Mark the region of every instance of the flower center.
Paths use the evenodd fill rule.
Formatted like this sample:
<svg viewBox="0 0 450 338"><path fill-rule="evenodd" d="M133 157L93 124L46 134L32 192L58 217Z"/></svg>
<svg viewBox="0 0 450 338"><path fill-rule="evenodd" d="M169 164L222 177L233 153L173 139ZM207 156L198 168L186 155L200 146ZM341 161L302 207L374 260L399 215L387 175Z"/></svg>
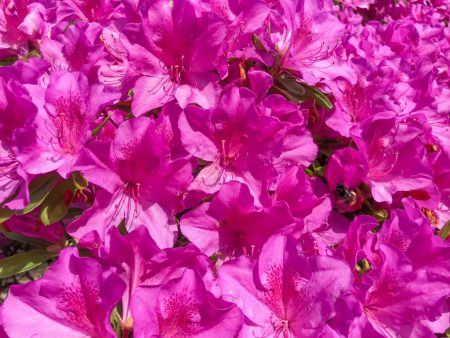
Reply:
<svg viewBox="0 0 450 338"><path fill-rule="evenodd" d="M53 123L56 131L56 137L60 146L64 152L73 155L78 151L82 144L84 134L86 127L86 112L87 108L84 101L80 95L74 95L70 94L67 96L63 96L59 97L55 105L55 113L51 117Z"/></svg>

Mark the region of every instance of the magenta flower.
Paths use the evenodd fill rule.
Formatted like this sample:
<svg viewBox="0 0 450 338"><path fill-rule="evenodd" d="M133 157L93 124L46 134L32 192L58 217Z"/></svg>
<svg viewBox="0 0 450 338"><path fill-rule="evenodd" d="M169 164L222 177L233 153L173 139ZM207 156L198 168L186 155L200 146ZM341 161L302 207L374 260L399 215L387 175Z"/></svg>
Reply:
<svg viewBox="0 0 450 338"><path fill-rule="evenodd" d="M363 78L359 78L354 84L346 78L337 78L332 85L333 95L336 100L335 108L332 112L331 116L327 119L326 124L331 128L339 132L342 136L349 137L350 135L350 129L367 118L373 113L370 98L373 94Z"/></svg>
<svg viewBox="0 0 450 338"><path fill-rule="evenodd" d="M37 101L45 102L45 106L41 106L33 123L20 133L18 137L18 153L17 157L26 172L32 174L39 174L57 170L63 177L67 177L71 172L81 150L90 136L91 123L100 109L113 101L116 95L105 93L102 86L95 85L90 87L87 79L82 73L55 72L50 76L50 83L45 92L36 90Z"/></svg>
<svg viewBox="0 0 450 338"><path fill-rule="evenodd" d="M421 132L419 129L412 125L398 122L395 116L391 114L379 115L377 118L369 121L363 125L359 132L356 128L352 133L352 137L361 153L366 156L368 167L367 182L371 186L374 199L379 202L385 201L389 203L392 202L392 194L399 191L410 191L430 188L432 184L431 169L426 165L425 156L425 150L423 145L418 138ZM415 163L414 167L409 164Z"/></svg>
<svg viewBox="0 0 450 338"><path fill-rule="evenodd" d="M134 327L133 336L140 338L157 336L164 338L187 337L210 337L220 332L220 337L231 338L236 336L241 327L243 319L242 313L237 306L229 302L216 298L206 289L200 275L194 270L186 269L180 277L172 279L158 287L139 287L132 298L131 309L134 321Z"/></svg>
<svg viewBox="0 0 450 338"><path fill-rule="evenodd" d="M190 189L211 192L219 190L222 184L235 180L247 184L255 197L259 198L265 185L277 178L277 172L273 163L281 154L281 146L283 131L283 124L276 119L269 116L261 115L255 107L255 94L246 88L231 87L223 93L218 106L209 110L205 110L196 106L188 106L181 115L179 122L182 143L190 154L209 163L196 177Z"/></svg>
<svg viewBox="0 0 450 338"><path fill-rule="evenodd" d="M40 51L46 59L50 61L54 71L67 71L74 72L78 71L83 73L90 79L95 77L91 74L97 69L93 69L94 65L102 56L103 46L99 43L98 38L101 31L101 26L92 26L85 22L78 22L72 25L64 24L53 28L51 38L47 37L43 38L40 44Z"/></svg>
<svg viewBox="0 0 450 338"><path fill-rule="evenodd" d="M107 259L111 264L118 266L118 273L126 283L126 290L123 295L122 300L122 324L126 324L130 317L130 309L129 305L131 296L134 292L143 282L143 277L147 274L146 267L153 256L161 252L161 251L150 236L146 227L142 226L124 236L120 235L117 229L111 228L106 238L104 246L102 246L99 252L100 256Z"/></svg>
<svg viewBox="0 0 450 338"><path fill-rule="evenodd" d="M60 257L49 269L42 279L22 285L11 286L10 293L1 310L1 314L5 331L11 337L31 336L40 337L51 335L62 337L116 337L110 323L111 312L119 301L125 288L125 284L118 275L110 269L106 269L94 259L79 257L77 250L72 248L67 248L61 252Z"/></svg>
<svg viewBox="0 0 450 338"><path fill-rule="evenodd" d="M138 287L143 286L159 286L174 278L179 278L186 269L194 269L201 275L208 284L212 283L211 263L208 257L204 255L193 245L176 248L160 249L153 240L145 226L141 226L122 236L116 228L111 228L103 242L98 237L93 244L86 240L92 233L85 236L80 242L81 247L88 244L88 248L92 254L108 264L117 268L117 274L128 284L122 298L122 311L121 318L122 324L129 329L129 324L131 319L130 306L130 300Z"/></svg>
<svg viewBox="0 0 450 338"><path fill-rule="evenodd" d="M29 203L29 199L27 185L30 178L24 171L16 156L14 149L16 145L15 131L25 126L35 117L37 110L33 104L26 88L17 81L11 79L7 82L8 75L5 74L4 78L0 82L0 203L5 203L6 206L12 209L19 209L23 208Z"/></svg>
<svg viewBox="0 0 450 338"><path fill-rule="evenodd" d="M391 217L384 223L382 228L377 234L377 242L374 247L376 248L382 244L394 246L404 253L410 260L414 270L425 268L429 271L450 277L450 250L450 243L435 235L428 219L416 207L412 199L405 199L403 202L405 210L396 209L392 211Z"/></svg>
<svg viewBox="0 0 450 338"><path fill-rule="evenodd" d="M311 229L317 228L325 223L332 209L331 201L329 199L326 185L316 177L308 177L301 167L292 166L281 173L277 183L274 196L275 200L284 201L289 205L289 210L298 222L304 221L306 228Z"/></svg>
<svg viewBox="0 0 450 338"><path fill-rule="evenodd" d="M173 215L174 209L191 179L192 167L190 162L183 158L170 161L170 149L167 143L167 139L156 129L154 121L149 118L142 117L125 121L120 125L114 140L111 144L95 144L88 150L84 152L76 168L82 172L89 181L99 185L105 189L98 192L94 206L88 210L77 220L69 225L68 230L72 235L79 239L89 232L95 230L103 239L111 226L117 226L124 220L126 228L130 231L141 225L145 225L148 229L151 236L160 247L169 247L173 245L174 238Z"/></svg>
<svg viewBox="0 0 450 338"><path fill-rule="evenodd" d="M58 21L80 20L104 24L108 23L114 14L114 10L117 4L115 0L95 0L85 1L73 0L65 1L57 0L57 8L56 12Z"/></svg>
<svg viewBox="0 0 450 338"><path fill-rule="evenodd" d="M243 330L245 336L274 337L316 337L326 333L329 329L325 323L334 316L335 303L350 287L352 278L349 267L343 262L332 257L318 256L304 257L299 255L293 237L274 236L265 244L256 265L246 257L224 264L219 271L219 280L223 298L232 301L238 305L250 322L245 322Z"/></svg>
<svg viewBox="0 0 450 338"><path fill-rule="evenodd" d="M253 257L257 256L261 250L263 245L271 235L278 233L291 233L295 228L295 223L285 203L279 202L270 207L258 208L254 205L254 200L247 185L237 182L230 182L223 185L217 196L209 203L205 203L183 216L180 222L182 233L208 256L218 253L221 260L233 258L243 254Z"/></svg>
<svg viewBox="0 0 450 338"><path fill-rule="evenodd" d="M27 54L29 50L28 41L34 41L40 38L46 33L47 25L44 19L45 7L39 2L25 0L4 0L0 5L0 58L10 57L18 54L23 55Z"/></svg>
<svg viewBox="0 0 450 338"><path fill-rule="evenodd" d="M432 320L436 319L450 290L448 280L423 269L414 272L409 261L399 250L387 245L381 245L380 250L383 258L383 262L379 270L377 269L367 275L370 285L363 295L362 307L365 318L377 332L386 337L410 336L415 332L427 332L427 335L417 335L421 336L430 336L430 330L421 327L421 320Z"/></svg>
<svg viewBox="0 0 450 338"><path fill-rule="evenodd" d="M213 72L221 67L224 60L224 40L227 33L227 28L225 22L210 13L203 12L187 0L177 1L159 0L154 2L147 2L139 8L143 19L140 27L141 37L135 45L127 46L129 55L128 59L131 69L137 74L138 79L134 87L134 95L132 105L132 110L135 115L139 116L176 98L182 108L193 102L205 108L213 107L216 102L217 83L220 78Z"/></svg>

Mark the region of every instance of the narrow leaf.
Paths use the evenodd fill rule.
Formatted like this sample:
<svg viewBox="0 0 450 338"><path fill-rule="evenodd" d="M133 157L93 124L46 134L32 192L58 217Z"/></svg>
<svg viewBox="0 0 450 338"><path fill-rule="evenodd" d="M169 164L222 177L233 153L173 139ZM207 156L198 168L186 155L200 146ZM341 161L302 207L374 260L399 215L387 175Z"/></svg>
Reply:
<svg viewBox="0 0 450 338"><path fill-rule="evenodd" d="M259 38L256 34L253 34L252 36L252 40L253 44L256 49L256 50L261 51L266 51L266 49L263 44Z"/></svg>
<svg viewBox="0 0 450 338"><path fill-rule="evenodd" d="M97 136L107 123L110 119L111 119L112 115L113 114L109 115L92 131L91 136L93 137Z"/></svg>
<svg viewBox="0 0 450 338"><path fill-rule="evenodd" d="M72 178L74 185L78 190L83 190L88 187L88 182L80 173L76 172L74 174L73 172Z"/></svg>
<svg viewBox="0 0 450 338"><path fill-rule="evenodd" d="M6 208L1 208L0 211L0 224L4 222L10 218L10 217L14 215L14 211L11 210Z"/></svg>
<svg viewBox="0 0 450 338"><path fill-rule="evenodd" d="M320 90L313 86L311 86L303 83L301 85L304 87L305 91L305 97L309 98L309 99L313 100L320 106L327 109L332 109L333 105L326 95L320 91Z"/></svg>
<svg viewBox="0 0 450 338"><path fill-rule="evenodd" d="M43 202L55 185L59 178L59 175L55 173L50 173L52 174L47 174L40 177L33 181L29 186L30 202L19 214L26 214L32 211L42 204Z"/></svg>
<svg viewBox="0 0 450 338"><path fill-rule="evenodd" d="M447 221L445 225L443 227L439 232L439 236L443 239L445 240L449 237L450 233L450 221Z"/></svg>
<svg viewBox="0 0 450 338"><path fill-rule="evenodd" d="M76 189L73 181L71 178L56 186L50 193L45 200L42 205L41 215L40 216L42 223L48 225L53 224L61 220L67 213L74 193Z"/></svg>
<svg viewBox="0 0 450 338"><path fill-rule="evenodd" d="M32 250L27 252L19 254L9 257L0 260L0 278L4 278L12 276L23 272L28 271L40 265L56 255L55 253L51 253L44 250Z"/></svg>

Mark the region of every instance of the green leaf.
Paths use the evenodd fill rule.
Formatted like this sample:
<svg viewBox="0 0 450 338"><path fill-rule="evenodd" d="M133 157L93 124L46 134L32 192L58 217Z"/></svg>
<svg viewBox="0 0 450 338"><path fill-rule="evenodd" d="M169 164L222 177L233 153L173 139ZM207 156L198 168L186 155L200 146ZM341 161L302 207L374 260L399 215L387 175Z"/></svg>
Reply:
<svg viewBox="0 0 450 338"><path fill-rule="evenodd" d="M313 171L311 169L307 168L304 169L304 170L307 175L310 176L315 176Z"/></svg>
<svg viewBox="0 0 450 338"><path fill-rule="evenodd" d="M443 227L439 232L439 236L443 239L445 240L449 237L450 233L450 221L447 221L445 225Z"/></svg>
<svg viewBox="0 0 450 338"><path fill-rule="evenodd" d="M91 136L94 137L98 135L99 133L104 127L111 118L112 117L112 113L111 115L108 115L96 128L92 131Z"/></svg>
<svg viewBox="0 0 450 338"><path fill-rule="evenodd" d="M266 51L266 49L263 44L259 38L256 34L253 34L252 37L252 41L256 50L261 51Z"/></svg>
<svg viewBox="0 0 450 338"><path fill-rule="evenodd" d="M69 179L61 183L54 188L47 197L43 203L40 217L43 224L49 225L55 223L59 221L67 214L71 200L76 189L74 182L70 177Z"/></svg>
<svg viewBox="0 0 450 338"><path fill-rule="evenodd" d="M327 109L332 109L333 105L326 95L317 88L308 84L300 82L294 77L290 74L284 73L276 79L277 86L274 87L288 99L294 102L301 102L311 100L315 102L318 105Z"/></svg>
<svg viewBox="0 0 450 338"><path fill-rule="evenodd" d="M304 88L305 92L305 97L310 99L320 106L327 109L332 109L333 105L326 95L318 89L316 87L312 86L303 83L301 84Z"/></svg>
<svg viewBox="0 0 450 338"><path fill-rule="evenodd" d="M283 75L277 78L277 82L293 97L298 101L302 101L304 97L305 91L303 85L298 82L295 78Z"/></svg>
<svg viewBox="0 0 450 338"><path fill-rule="evenodd" d="M372 211L373 215L377 220L382 221L386 220L388 217L388 213L387 211L383 209L378 209L380 210L374 210Z"/></svg>
<svg viewBox="0 0 450 338"><path fill-rule="evenodd" d="M121 331L122 331L120 314L119 313L117 307L115 307L112 312L110 318L111 324L117 336L117 337L121 337Z"/></svg>
<svg viewBox="0 0 450 338"><path fill-rule="evenodd" d="M356 265L356 269L358 273L360 276L368 272L372 268L370 264L366 259L361 259L363 260L359 260Z"/></svg>
<svg viewBox="0 0 450 338"><path fill-rule="evenodd" d="M5 208L1 208L0 211L0 224L4 222L9 219L9 218L15 214L15 212L9 209Z"/></svg>
<svg viewBox="0 0 450 338"><path fill-rule="evenodd" d="M88 184L88 182L80 173L76 172L72 174L72 178L75 188L79 190L83 190L87 188Z"/></svg>
<svg viewBox="0 0 450 338"><path fill-rule="evenodd" d="M40 265L56 255L55 253L51 253L44 250L32 250L27 252L19 254L9 257L0 260L0 278L4 278L12 276L23 272L28 271Z"/></svg>
<svg viewBox="0 0 450 338"><path fill-rule="evenodd" d="M373 233L377 233L381 230L382 226L380 225L377 226L371 229L372 234Z"/></svg>
<svg viewBox="0 0 450 338"><path fill-rule="evenodd" d="M59 175L55 173L50 173L52 174L47 174L40 177L33 181L29 186L30 203L19 213L21 214L26 214L32 211L41 205L50 192L54 187L59 178Z"/></svg>
<svg viewBox="0 0 450 338"><path fill-rule="evenodd" d="M123 219L122 220L118 226L118 230L121 235L124 236L128 234L128 231L126 227L126 222L125 218Z"/></svg>
<svg viewBox="0 0 450 338"><path fill-rule="evenodd" d="M0 67L7 66L9 66L13 64L17 61L18 58L16 57L11 57L7 58L0 60Z"/></svg>
<svg viewBox="0 0 450 338"><path fill-rule="evenodd" d="M6 237L10 239L35 246L44 248L48 246L50 244L49 243L41 239L28 237L9 231L0 226L0 232Z"/></svg>

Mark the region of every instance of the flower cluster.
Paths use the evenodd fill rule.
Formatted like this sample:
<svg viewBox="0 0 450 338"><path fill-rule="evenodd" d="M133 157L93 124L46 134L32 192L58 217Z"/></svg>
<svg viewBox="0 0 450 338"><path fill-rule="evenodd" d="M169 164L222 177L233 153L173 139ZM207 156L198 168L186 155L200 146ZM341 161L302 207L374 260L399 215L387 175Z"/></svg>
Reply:
<svg viewBox="0 0 450 338"><path fill-rule="evenodd" d="M165 338L302 337L442 337L450 335L450 2L446 0L22 0L0 0L0 228L2 238L26 242L35 249L0 260L0 278L27 271L43 263L50 265L41 278L12 287L0 309L0 337L161 337Z"/></svg>

